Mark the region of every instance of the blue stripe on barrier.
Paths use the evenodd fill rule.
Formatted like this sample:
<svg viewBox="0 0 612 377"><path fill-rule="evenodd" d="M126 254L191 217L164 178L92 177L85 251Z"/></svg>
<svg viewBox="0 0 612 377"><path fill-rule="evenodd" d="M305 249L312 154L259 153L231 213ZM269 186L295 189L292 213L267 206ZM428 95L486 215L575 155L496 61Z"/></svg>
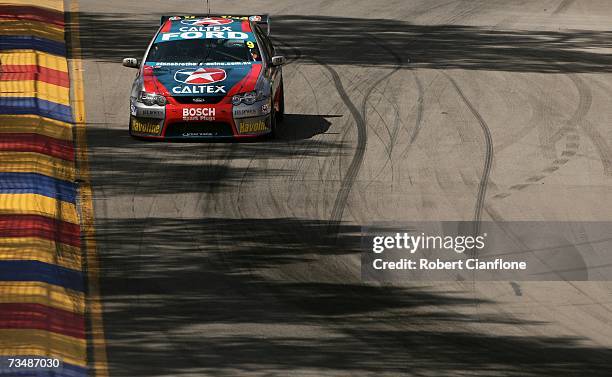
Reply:
<svg viewBox="0 0 612 377"><path fill-rule="evenodd" d="M32 97L0 97L0 114L15 115L33 114L69 123L73 122L72 112L70 107L52 102Z"/></svg>
<svg viewBox="0 0 612 377"><path fill-rule="evenodd" d="M0 172L0 193L15 194L22 194L27 193L43 195L52 198L66 202L76 203L76 186L74 183L57 179L43 175L34 173L6 173Z"/></svg>
<svg viewBox="0 0 612 377"><path fill-rule="evenodd" d="M48 53L62 56L66 56L66 48L65 43L32 36L0 36L0 50L27 49L32 49L42 51Z"/></svg>
<svg viewBox="0 0 612 377"><path fill-rule="evenodd" d="M41 369L35 370L31 369L27 370L19 370L15 368L8 368L6 360L4 365L0 366L0 376L29 377L88 377L89 375L86 368L81 367L66 363L62 363L61 367L54 369ZM10 358L26 358L29 356L19 356L15 355ZM33 358L42 358L39 356L30 356ZM7 356L2 359L8 360Z"/></svg>
<svg viewBox="0 0 612 377"><path fill-rule="evenodd" d="M36 261L8 261L0 261L0 281L38 281L59 286L77 291L84 292L84 284L82 272L63 267Z"/></svg>

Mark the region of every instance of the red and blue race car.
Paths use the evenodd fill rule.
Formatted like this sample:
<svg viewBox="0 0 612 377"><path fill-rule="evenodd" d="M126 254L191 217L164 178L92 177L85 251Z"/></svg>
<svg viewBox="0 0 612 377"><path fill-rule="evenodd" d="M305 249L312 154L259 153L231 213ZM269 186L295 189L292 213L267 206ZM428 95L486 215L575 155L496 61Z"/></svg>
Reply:
<svg viewBox="0 0 612 377"><path fill-rule="evenodd" d="M134 58L125 58L122 65L139 69L131 91L129 131L133 137L152 139L222 138L251 138L269 134L273 136L284 114L284 97L282 67L286 60L284 56L277 56L269 37L270 21L269 16L163 16L160 28L150 44L142 61Z"/></svg>

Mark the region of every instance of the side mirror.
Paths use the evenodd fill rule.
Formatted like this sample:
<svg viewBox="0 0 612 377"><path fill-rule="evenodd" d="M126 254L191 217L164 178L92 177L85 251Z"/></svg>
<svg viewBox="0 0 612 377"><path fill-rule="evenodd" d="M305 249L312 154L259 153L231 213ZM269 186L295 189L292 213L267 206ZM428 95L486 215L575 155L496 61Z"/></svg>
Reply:
<svg viewBox="0 0 612 377"><path fill-rule="evenodd" d="M286 64L286 58L283 56L274 56L272 59L272 65L275 66L281 66L285 64Z"/></svg>
<svg viewBox="0 0 612 377"><path fill-rule="evenodd" d="M139 64L138 59L134 58L124 58L122 62L123 66L131 68L139 68Z"/></svg>

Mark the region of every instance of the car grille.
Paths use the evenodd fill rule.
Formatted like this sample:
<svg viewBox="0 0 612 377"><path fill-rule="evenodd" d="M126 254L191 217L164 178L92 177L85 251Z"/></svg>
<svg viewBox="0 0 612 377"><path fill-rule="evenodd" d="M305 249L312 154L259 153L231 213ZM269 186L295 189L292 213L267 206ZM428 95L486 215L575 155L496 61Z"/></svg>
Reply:
<svg viewBox="0 0 612 377"><path fill-rule="evenodd" d="M221 122L182 122L168 125L165 137L214 137L233 136L232 128L229 124Z"/></svg>
<svg viewBox="0 0 612 377"><path fill-rule="evenodd" d="M203 96L199 97L185 96L177 96L172 98L180 104L217 104L223 100L226 96Z"/></svg>

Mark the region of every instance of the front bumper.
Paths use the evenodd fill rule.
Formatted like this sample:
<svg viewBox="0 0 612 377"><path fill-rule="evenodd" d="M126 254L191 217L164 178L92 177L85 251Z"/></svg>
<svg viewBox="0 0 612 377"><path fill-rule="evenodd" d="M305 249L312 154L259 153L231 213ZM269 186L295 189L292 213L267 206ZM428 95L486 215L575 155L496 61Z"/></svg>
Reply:
<svg viewBox="0 0 612 377"><path fill-rule="evenodd" d="M252 105L244 105L234 106L230 103L224 102L216 104L181 104L171 100L166 106L147 106L137 101L133 98L131 102L130 135L153 139L183 139L206 138L251 138L261 136L272 132L271 115L271 105L269 100L258 102Z"/></svg>

